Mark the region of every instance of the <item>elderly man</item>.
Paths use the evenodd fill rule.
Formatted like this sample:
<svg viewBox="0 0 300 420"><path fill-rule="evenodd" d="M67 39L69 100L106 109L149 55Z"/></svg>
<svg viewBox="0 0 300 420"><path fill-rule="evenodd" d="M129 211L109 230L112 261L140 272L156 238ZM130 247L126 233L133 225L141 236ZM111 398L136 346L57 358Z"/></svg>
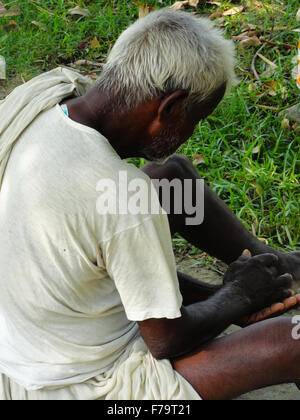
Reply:
<svg viewBox="0 0 300 420"><path fill-rule="evenodd" d="M96 86L89 89L85 78L62 68L40 76L17 89L0 104L0 178L1 182L0 203L0 400L159 399L229 399L256 388L284 382L295 382L300 376L300 347L292 320L287 317L264 320L283 312L300 301L299 296L291 297L292 280L300 280L300 253L284 254L273 250L251 236L225 205L207 186L204 190L205 216L203 224L189 225L184 211L179 215L171 201L169 215L164 211L125 212L129 197L122 189L117 192L118 210L100 213L99 196L105 192L110 201L114 188L102 192L101 181L109 180L116 185L121 173L130 183L142 178L147 191L142 193L142 202L151 191L152 201L160 208L158 200L164 193L159 186L157 195L151 180L188 180L192 183L183 200L192 200L202 187L197 173L187 159L173 154L191 135L196 124L213 111L234 82L233 46L207 21L185 13L164 9L152 13L129 27L116 42ZM196 246L230 264L222 287L210 286L176 272L171 240L173 232L177 232ZM215 338L233 323L244 325L254 320L263 320L224 338ZM151 161L141 171L123 159L136 156L144 157Z"/></svg>

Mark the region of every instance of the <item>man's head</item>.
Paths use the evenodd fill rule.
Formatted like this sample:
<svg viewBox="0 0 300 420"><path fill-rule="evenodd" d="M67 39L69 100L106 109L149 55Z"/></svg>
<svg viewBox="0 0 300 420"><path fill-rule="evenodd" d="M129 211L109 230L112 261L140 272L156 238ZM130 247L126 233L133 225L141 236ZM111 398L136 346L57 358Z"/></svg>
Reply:
<svg viewBox="0 0 300 420"><path fill-rule="evenodd" d="M108 95L112 109L120 115L131 113L134 117L136 126L140 128L140 138L135 140L135 147L138 154L152 160L163 159L173 153L191 135L196 124L212 112L225 94L235 82L234 63L234 48L232 42L225 39L207 18L198 18L192 14L164 9L152 13L137 21L121 34L111 51L97 84L98 89Z"/></svg>

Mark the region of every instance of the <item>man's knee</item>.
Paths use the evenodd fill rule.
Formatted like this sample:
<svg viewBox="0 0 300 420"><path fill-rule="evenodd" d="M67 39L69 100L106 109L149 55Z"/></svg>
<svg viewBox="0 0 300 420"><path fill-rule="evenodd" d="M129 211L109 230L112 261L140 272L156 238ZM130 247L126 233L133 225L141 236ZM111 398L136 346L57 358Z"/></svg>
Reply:
<svg viewBox="0 0 300 420"><path fill-rule="evenodd" d="M182 155L180 155L176 153L176 154L173 155L167 160L166 165L168 165L172 167L178 172L185 172L191 165L191 161L186 156Z"/></svg>
<svg viewBox="0 0 300 420"><path fill-rule="evenodd" d="M154 163L148 163L141 168L153 179L154 178L162 179L163 178L171 179L178 178L184 178L191 169L194 169L190 161L187 157L178 154L174 154L162 165Z"/></svg>

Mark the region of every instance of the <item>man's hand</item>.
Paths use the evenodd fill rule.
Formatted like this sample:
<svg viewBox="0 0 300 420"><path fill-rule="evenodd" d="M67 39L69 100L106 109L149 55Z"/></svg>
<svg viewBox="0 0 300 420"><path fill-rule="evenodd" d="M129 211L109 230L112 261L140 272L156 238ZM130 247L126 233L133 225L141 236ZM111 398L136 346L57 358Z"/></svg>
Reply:
<svg viewBox="0 0 300 420"><path fill-rule="evenodd" d="M138 322L142 336L153 356L159 359L179 357L196 349L201 345L216 337L236 321L272 305L277 302L282 302L291 296L291 289L292 277L289 273L279 276L278 262L279 258L273 254L265 254L253 257L248 251L229 267L224 279L225 285L206 300L181 307L181 317L173 319L160 319L152 318Z"/></svg>
<svg viewBox="0 0 300 420"><path fill-rule="evenodd" d="M271 306L260 311L254 314L244 317L237 322L235 324L243 328L258 322L268 319L280 316L287 312L300 306L300 294L296 295L286 299L281 303L276 303Z"/></svg>
<svg viewBox="0 0 300 420"><path fill-rule="evenodd" d="M280 274L282 274L288 272L292 274L294 279L292 287L295 289L300 286L300 252L298 251L296 252L292 252L288 253L278 252L276 254L279 258L279 270Z"/></svg>
<svg viewBox="0 0 300 420"><path fill-rule="evenodd" d="M244 251L243 255L235 262L229 266L229 268L224 277L224 285L233 282L243 295L248 299L249 305L249 309L254 312L272 305L277 302L282 302L292 295L291 287L293 278L291 274L284 274L279 276L280 271L279 262L279 257L273 254L263 254L252 258L250 251Z"/></svg>
<svg viewBox="0 0 300 420"><path fill-rule="evenodd" d="M244 317L236 322L234 323L241 327L245 327L258 322L271 318L279 316L285 313L290 310L300 306L300 294L286 298L283 302L278 302L255 313ZM247 261L252 256L249 250L245 250L239 260L238 259L239 263ZM230 281L230 277L233 273L233 270L237 269L236 264L227 272L224 279L224 283ZM278 263L279 273L282 273L283 268L280 265L280 260ZM300 256L300 253L296 253L296 258ZM281 254L285 257L291 254ZM295 292L291 291L291 295Z"/></svg>

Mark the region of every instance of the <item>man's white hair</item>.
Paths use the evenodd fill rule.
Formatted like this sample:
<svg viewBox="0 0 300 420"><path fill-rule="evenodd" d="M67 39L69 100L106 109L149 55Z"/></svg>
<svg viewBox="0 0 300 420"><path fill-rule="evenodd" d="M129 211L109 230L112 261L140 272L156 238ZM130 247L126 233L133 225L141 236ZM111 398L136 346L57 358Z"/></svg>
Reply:
<svg viewBox="0 0 300 420"><path fill-rule="evenodd" d="M232 41L226 40L220 30L216 28L209 19L201 17L185 12L175 11L167 7L153 12L129 26L119 37L109 55L100 77L97 82L98 87L108 93L114 105L123 108L131 109L146 101L158 96L171 93L177 90L188 90L189 95L185 102L185 109L195 102L199 103L203 101L225 82L228 91L236 81L234 69L235 60L234 45Z"/></svg>

